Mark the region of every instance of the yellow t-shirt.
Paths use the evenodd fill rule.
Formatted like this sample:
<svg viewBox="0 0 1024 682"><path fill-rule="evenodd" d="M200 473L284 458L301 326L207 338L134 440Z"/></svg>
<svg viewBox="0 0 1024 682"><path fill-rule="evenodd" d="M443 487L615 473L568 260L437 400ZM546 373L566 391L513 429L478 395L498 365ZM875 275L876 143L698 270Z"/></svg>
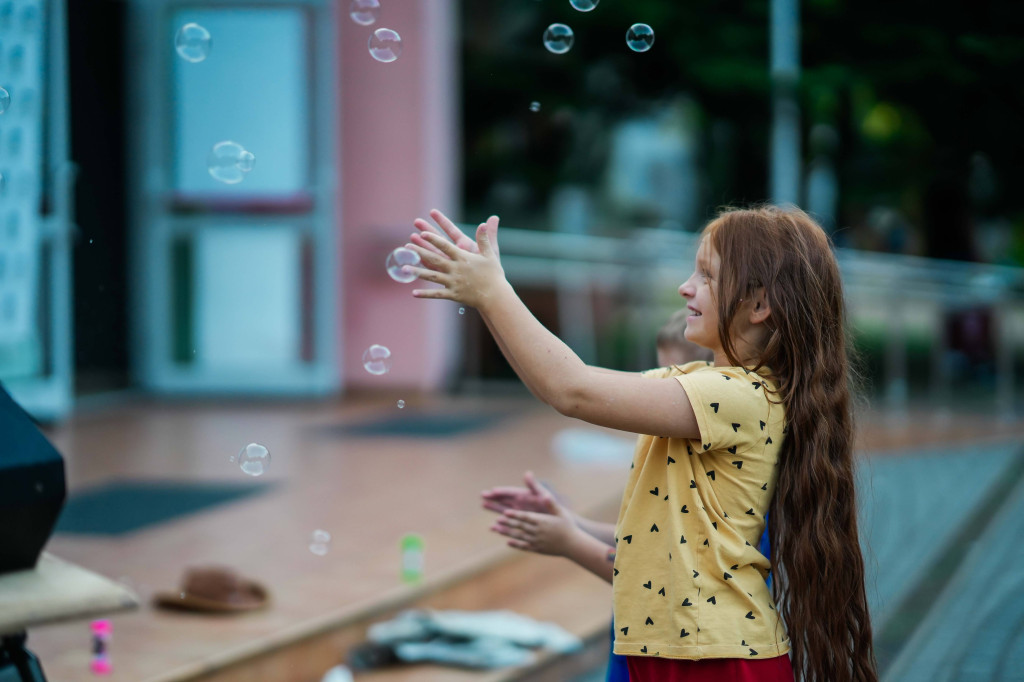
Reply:
<svg viewBox="0 0 1024 682"><path fill-rule="evenodd" d="M613 586L616 654L657 656L684 659L721 658L772 658L789 652L789 641L765 581L771 564L757 549L777 479L777 462L783 438L784 408L763 390L777 388L770 379L738 367L713 367L701 361L644 373L651 378L676 378L688 395L700 429L700 441L640 435L617 523Z"/></svg>

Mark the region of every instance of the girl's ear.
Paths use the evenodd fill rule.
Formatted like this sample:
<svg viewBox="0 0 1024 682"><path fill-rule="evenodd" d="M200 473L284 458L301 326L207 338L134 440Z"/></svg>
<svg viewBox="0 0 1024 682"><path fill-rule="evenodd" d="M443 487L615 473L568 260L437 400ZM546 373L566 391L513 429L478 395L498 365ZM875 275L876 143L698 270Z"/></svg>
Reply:
<svg viewBox="0 0 1024 682"><path fill-rule="evenodd" d="M766 298L765 293L763 288L758 288L752 294L749 299L750 310L749 321L752 324L760 324L766 321L771 315L771 308Z"/></svg>

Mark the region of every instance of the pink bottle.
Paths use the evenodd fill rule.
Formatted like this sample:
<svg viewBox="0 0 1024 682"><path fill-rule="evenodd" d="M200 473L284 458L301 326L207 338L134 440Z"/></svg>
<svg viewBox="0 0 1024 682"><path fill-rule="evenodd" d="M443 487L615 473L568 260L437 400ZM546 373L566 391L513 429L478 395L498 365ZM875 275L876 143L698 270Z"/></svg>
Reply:
<svg viewBox="0 0 1024 682"><path fill-rule="evenodd" d="M89 625L92 632L92 656L90 668L94 674L105 675L112 673L112 666L109 655L109 645L112 634L112 623L108 620L95 620Z"/></svg>

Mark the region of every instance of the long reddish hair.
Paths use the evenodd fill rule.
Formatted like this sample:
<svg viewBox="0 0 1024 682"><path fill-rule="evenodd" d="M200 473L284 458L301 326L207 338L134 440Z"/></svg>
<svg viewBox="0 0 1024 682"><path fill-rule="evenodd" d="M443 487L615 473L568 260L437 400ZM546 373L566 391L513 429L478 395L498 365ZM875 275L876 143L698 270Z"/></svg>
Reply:
<svg viewBox="0 0 1024 682"><path fill-rule="evenodd" d="M762 288L771 310L764 347L753 361L757 367L768 367L779 385L774 398L786 407L786 430L780 455L778 482L769 513L769 533L772 551L774 595L791 641L791 655L797 679L809 682L877 682L877 675L865 586L864 563L859 544L853 458L854 432L843 291L838 267L827 235L806 213L794 208L763 207L724 211L705 228L704 235L721 259L716 302L723 350L732 364L751 366L751 360L738 357L729 333L741 301Z"/></svg>

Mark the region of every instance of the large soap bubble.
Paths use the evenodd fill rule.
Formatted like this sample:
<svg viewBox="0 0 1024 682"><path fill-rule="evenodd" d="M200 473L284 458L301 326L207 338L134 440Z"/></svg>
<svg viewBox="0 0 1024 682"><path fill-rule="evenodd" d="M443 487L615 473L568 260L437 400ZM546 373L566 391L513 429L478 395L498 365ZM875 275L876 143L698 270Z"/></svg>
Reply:
<svg viewBox="0 0 1024 682"><path fill-rule="evenodd" d="M373 25L379 17L380 13L380 5L378 0L352 0L349 7L349 12L350 16L355 23L365 26Z"/></svg>
<svg viewBox="0 0 1024 682"><path fill-rule="evenodd" d="M583 12L588 12L596 8L599 3L599 0L570 0L570 4L577 10Z"/></svg>
<svg viewBox="0 0 1024 682"><path fill-rule="evenodd" d="M401 56L402 50L402 43L400 35L394 30L386 28L377 28L368 40L368 48L372 57L378 61L385 63L389 63L396 60Z"/></svg>
<svg viewBox="0 0 1024 682"><path fill-rule="evenodd" d="M226 184L236 184L242 181L248 173L254 168L255 156L241 145L233 141L222 141L213 146L209 155L207 165L210 175L215 179Z"/></svg>
<svg viewBox="0 0 1024 682"><path fill-rule="evenodd" d="M417 252L405 247L398 247L389 254L386 260L386 268L390 277L396 281L402 283L408 283L413 281L418 278L416 274L405 271L404 266L420 267L421 263L421 259Z"/></svg>
<svg viewBox="0 0 1024 682"><path fill-rule="evenodd" d="M386 346L375 344L369 347L364 353L362 357L364 368L370 373L376 375L382 375L387 373L391 367L391 352Z"/></svg>
<svg viewBox="0 0 1024 682"><path fill-rule="evenodd" d="M180 57L190 62L195 63L205 60L209 54L212 44L211 36L208 30L196 23L187 23L178 30L175 37L175 48Z"/></svg>
<svg viewBox="0 0 1024 682"><path fill-rule="evenodd" d="M626 35L626 41L629 48L636 52L647 52L653 45L655 36L653 30L649 25L642 23L636 23L629 28Z"/></svg>
<svg viewBox="0 0 1024 682"><path fill-rule="evenodd" d="M571 28L564 24L558 23L554 23L549 26L544 33L543 40L546 49L555 54L563 54L569 51L574 43L574 34Z"/></svg>
<svg viewBox="0 0 1024 682"><path fill-rule="evenodd" d="M242 449L237 458L237 462L242 471L251 476L261 476L269 467L271 458L268 449L262 445L255 443L250 443Z"/></svg>

